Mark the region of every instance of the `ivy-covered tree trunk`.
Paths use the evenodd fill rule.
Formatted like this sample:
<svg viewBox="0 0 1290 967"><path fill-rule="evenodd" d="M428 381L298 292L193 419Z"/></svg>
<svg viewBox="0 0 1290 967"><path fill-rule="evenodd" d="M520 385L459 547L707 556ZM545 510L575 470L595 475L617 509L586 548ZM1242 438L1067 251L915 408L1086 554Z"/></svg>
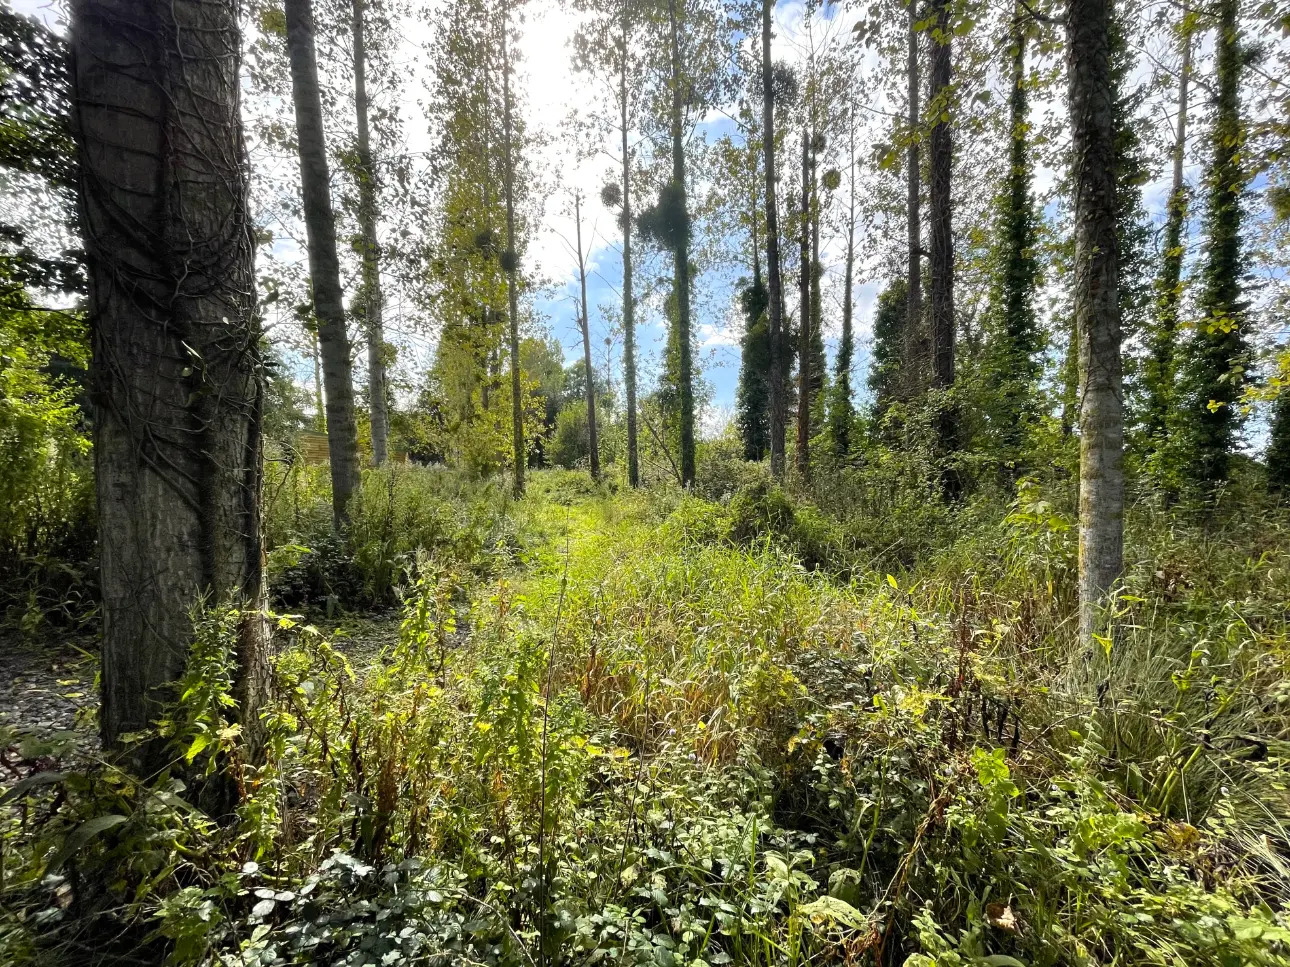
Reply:
<svg viewBox="0 0 1290 967"><path fill-rule="evenodd" d="M581 239L580 195L575 194L576 243L580 286L580 327L583 345L585 377L586 381L585 392L588 419L590 472L593 479L600 480L600 470L595 400L594 379L590 341L585 262Z"/></svg>
<svg viewBox="0 0 1290 967"><path fill-rule="evenodd" d="M684 93L682 89L681 56L677 6L679 0L670 0L668 5L671 48L671 106L672 190L677 224L673 226L675 238L674 257L674 292L676 307L676 344L678 353L680 421L680 470L682 487L693 487L696 471L692 369L689 244L689 217L687 199L683 129L683 111Z"/></svg>
<svg viewBox="0 0 1290 967"><path fill-rule="evenodd" d="M786 405L787 377L785 364L783 287L782 282L776 190L774 91L771 51L771 28L773 0L762 0L761 35L763 162L765 184L767 269L769 296L768 312L769 324L769 391L770 461L773 475L781 479L785 471Z"/></svg>
<svg viewBox="0 0 1290 967"><path fill-rule="evenodd" d="M1247 353L1241 287L1241 196L1246 182L1241 160L1244 132L1240 116L1239 85L1242 62L1236 0L1220 0L1216 41L1215 115L1210 137L1212 157L1206 176L1206 239L1199 305L1201 318L1192 340L1187 344L1182 378L1185 408L1179 414L1181 434L1187 442L1185 468L1192 484L1208 497L1229 478L1230 455L1236 445L1240 419L1237 405L1242 392Z"/></svg>
<svg viewBox="0 0 1290 967"><path fill-rule="evenodd" d="M1106 601L1122 570L1124 489L1123 466L1123 397L1113 121L1114 99L1109 60L1110 0L1069 0L1066 14L1067 62L1075 208L1074 308L1079 351L1080 449L1079 541L1079 611L1081 640L1092 646L1094 635L1103 633Z"/></svg>
<svg viewBox="0 0 1290 967"><path fill-rule="evenodd" d="M854 416L851 394L851 371L854 349L853 320L853 303L856 209L855 172L855 109L849 112L849 206L847 220L847 240L844 267L844 286L842 310L842 329L836 358L834 383L829 414L834 455L844 459L850 451L850 431Z"/></svg>
<svg viewBox="0 0 1290 967"><path fill-rule="evenodd" d="M954 386L956 325L954 301L954 260L951 204L952 144L949 120L952 74L951 35L948 0L935 0L935 28L929 60L929 107L934 117L929 136L930 296L930 328L932 347L932 387L947 392ZM957 450L957 418L951 400L941 400L937 420L939 447L942 457L948 457ZM957 491L956 474L945 475L947 491Z"/></svg>
<svg viewBox="0 0 1290 967"><path fill-rule="evenodd" d="M988 414L1001 460L1010 467L1013 478L1024 472L1025 435L1035 416L1037 382L1042 364L1043 339L1032 304L1037 283L1036 222L1032 196L1025 62L1028 17L1020 4L1014 10L1009 118L1011 164L999 202L997 264L991 292L992 311L991 330L984 357L985 388L991 395Z"/></svg>
<svg viewBox="0 0 1290 967"><path fill-rule="evenodd" d="M822 265L819 254L821 222L823 215L823 207L819 198L818 156L824 149L824 138L815 122L815 111L812 107L812 137L810 167L810 223L811 227L810 256L811 300L811 333L810 348L812 357L811 374L811 421L814 433L824 426L825 389L827 384L827 368L823 337Z"/></svg>
<svg viewBox="0 0 1290 967"><path fill-rule="evenodd" d="M384 302L380 276L380 253L377 231L377 179L370 146L369 103L366 85L367 64L364 11L368 0L352 0L353 65L355 78L355 99L357 126L357 142L356 146L359 199L358 219L360 225L363 287L361 302L364 315L368 362L369 413L373 463L382 466L388 459L388 435L387 386L383 316Z"/></svg>
<svg viewBox="0 0 1290 967"><path fill-rule="evenodd" d="M352 379L351 348L346 326L330 188L330 174L325 145L314 36L314 22L311 0L286 0L285 10L301 176L303 211L306 229L313 303L322 358L335 526L342 529L348 519L350 501L359 484L359 459Z"/></svg>
<svg viewBox="0 0 1290 967"><path fill-rule="evenodd" d="M621 26L620 121L622 155L623 283L624 367L628 481L631 488L640 486L634 315L633 266L631 243L632 219L630 182L631 178L630 164L628 84L631 0L622 0Z"/></svg>
<svg viewBox="0 0 1290 967"><path fill-rule="evenodd" d="M910 140L907 149L907 243L908 251L906 285L907 309L903 342L904 364L902 368L905 394L912 396L920 391L923 349L922 341L922 305L921 180L920 139L921 121L919 84L920 80L918 52L918 19L917 0L907 0L909 8L907 67L907 115Z"/></svg>
<svg viewBox="0 0 1290 967"><path fill-rule="evenodd" d="M1172 155L1172 180L1163 235L1160 272L1156 282L1156 311L1148 341L1149 354L1144 375L1148 397L1144 422L1148 445L1156 463L1154 469L1157 480L1166 476L1165 468L1160 466L1175 396L1176 365L1175 360L1178 336L1188 195L1184 174L1190 90L1192 50L1190 2L1184 0L1179 28L1181 47L1176 129Z"/></svg>
<svg viewBox="0 0 1290 967"><path fill-rule="evenodd" d="M519 258L516 246L514 187L515 164L513 138L513 106L510 87L509 24L504 17L501 26L501 43L503 86L503 141L504 187L507 227L507 247L503 255L503 267L507 274L510 364L514 468L513 489L516 497L522 496L525 488L526 453L524 428L519 333L518 284L517 275Z"/></svg>
<svg viewBox="0 0 1290 967"><path fill-rule="evenodd" d="M809 452L812 385L811 366L812 362L811 333L812 311L811 307L810 208L809 170L810 160L810 131L804 127L802 134L801 198L799 240L800 265L799 282L798 391L796 433L795 465L798 473L805 479L809 477Z"/></svg>
<svg viewBox="0 0 1290 967"><path fill-rule="evenodd" d="M74 0L70 8L80 212L88 268L93 424L102 601L102 734L110 747L124 734L148 729L183 672L192 640L191 610L202 598L247 609L237 646L236 711L245 729L255 730L267 683L261 514L264 381L255 298L252 227L248 209L248 175L239 102L240 37L236 3L187 0Z"/></svg>

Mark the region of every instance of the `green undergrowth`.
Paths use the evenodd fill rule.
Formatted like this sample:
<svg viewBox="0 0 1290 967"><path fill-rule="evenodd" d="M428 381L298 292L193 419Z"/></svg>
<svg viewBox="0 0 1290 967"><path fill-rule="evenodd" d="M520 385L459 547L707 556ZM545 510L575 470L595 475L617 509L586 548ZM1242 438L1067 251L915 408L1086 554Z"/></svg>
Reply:
<svg viewBox="0 0 1290 967"><path fill-rule="evenodd" d="M884 555L883 527L831 515L754 478L720 500L616 491L572 473L537 474L525 502L428 471L426 481L369 477L359 533L377 541L370 508L386 508L398 573L389 586L403 618L397 640L368 665L303 620L281 617L262 762L230 717L230 650L239 618L220 610L202 614L184 693L159 728L175 752L172 765L145 784L108 766L84 774L41 773L7 796L0 961L90 962L116 939L134 954L181 964L637 964L1182 965L1290 964L1290 796L1286 793L1288 524L1274 513L1213 525L1143 506L1130 522L1130 560L1114 638L1086 653L1073 644L1074 531L1063 500L1026 483L1008 505L978 502L946 516L934 551L905 564ZM230 783L241 795L228 816L211 806ZM420 519L429 494L441 500L431 524Z"/></svg>

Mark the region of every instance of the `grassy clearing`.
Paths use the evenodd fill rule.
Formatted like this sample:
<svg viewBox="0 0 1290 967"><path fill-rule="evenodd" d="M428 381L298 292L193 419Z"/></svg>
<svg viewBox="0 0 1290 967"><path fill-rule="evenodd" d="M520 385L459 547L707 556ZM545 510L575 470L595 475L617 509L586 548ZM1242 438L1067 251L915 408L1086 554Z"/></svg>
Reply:
<svg viewBox="0 0 1290 967"><path fill-rule="evenodd" d="M1118 638L1090 654L1072 653L1072 528L1059 506L1029 486L1009 508L983 502L957 511L934 551L902 566L877 522L846 523L754 480L721 502L674 494L611 493L573 474L539 474L524 503L437 470L368 477L350 556L313 545L326 528L324 496L315 478L284 481L275 505L275 580L279 598L319 612L393 606L402 615L397 640L362 662L302 619L282 619L264 766L250 766L244 735L226 719L232 616L215 611L203 619L184 696L161 727L177 751L174 766L145 787L108 768L80 775L8 795L26 811L7 820L1 951L12 960L85 956L87 931L111 928L129 944L186 963L336 963L983 964L1290 964L1287 798L1287 520L1273 513L1207 530L1171 513L1139 510ZM223 775L243 784L243 804L228 818L213 805Z"/></svg>

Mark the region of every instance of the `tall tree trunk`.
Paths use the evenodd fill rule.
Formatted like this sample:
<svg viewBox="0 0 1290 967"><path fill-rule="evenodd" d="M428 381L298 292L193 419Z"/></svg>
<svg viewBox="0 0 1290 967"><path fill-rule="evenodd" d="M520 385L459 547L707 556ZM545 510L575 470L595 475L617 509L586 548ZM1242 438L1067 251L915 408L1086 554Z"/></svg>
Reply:
<svg viewBox="0 0 1290 967"><path fill-rule="evenodd" d="M580 194L575 193L575 208L576 238L580 291L580 326L583 344L586 385L585 389L589 432L589 448L590 472L593 479L599 480L600 476L593 368L590 339L585 265L581 235Z"/></svg>
<svg viewBox="0 0 1290 967"><path fill-rule="evenodd" d="M311 0L286 0L285 9L301 174L303 211L306 228L313 302L323 360L331 476L333 491L333 523L340 530L348 522L350 500L359 485L359 461L351 366L351 348L346 326L330 190L330 175L326 152L314 38L314 23Z"/></svg>
<svg viewBox="0 0 1290 967"><path fill-rule="evenodd" d="M1012 63L1009 114L1010 165L1002 197L998 228L999 263L991 294L996 322L987 350L987 376L996 405L990 415L1005 463L1010 464L1014 480L1024 471L1025 436L1034 416L1035 383L1040 371L1043 345L1032 306L1036 284L1035 219L1030 187L1031 175L1025 59L1030 16L1020 2L1015 7L1011 33Z"/></svg>
<svg viewBox="0 0 1290 967"><path fill-rule="evenodd" d="M366 58L364 12L367 0L352 0L353 63L355 78L355 101L357 121L357 152L359 192L359 219L362 249L363 305L368 358L369 416L374 465L381 467L388 459L388 437L387 386L383 318L384 301L380 277L380 252L377 233L377 183L370 145L368 96L366 86Z"/></svg>
<svg viewBox="0 0 1290 967"><path fill-rule="evenodd" d="M813 106L812 111L812 147L810 163L810 212L811 235L810 241L811 315L811 350L812 354L811 385L812 422L817 432L823 425L823 397L826 380L826 360L822 335L823 329L822 268L819 255L820 229L822 210L819 194L818 167L818 153L823 150L823 136L819 132Z"/></svg>
<svg viewBox="0 0 1290 967"><path fill-rule="evenodd" d="M762 0L761 41L763 146L766 216L766 246L769 299L768 313L769 323L770 356L768 380L769 392L770 463L773 476L782 479L785 468L786 404L787 377L785 364L784 327L784 306L776 193L774 94L771 48L771 28L773 0Z"/></svg>
<svg viewBox="0 0 1290 967"><path fill-rule="evenodd" d="M1182 53L1179 83L1175 140L1172 152L1172 182L1167 207L1160 275L1157 280L1156 312L1149 346L1150 354L1146 376L1148 395L1146 421L1147 438L1153 451L1158 451L1164 444L1174 399L1175 359L1179 320L1184 242L1188 205L1188 196L1184 173L1192 59L1191 16L1189 0L1184 0L1180 28Z"/></svg>
<svg viewBox="0 0 1290 967"><path fill-rule="evenodd" d="M1067 62L1072 143L1075 229L1074 305L1079 349L1080 449L1079 545L1079 607L1081 640L1091 645L1095 634L1103 632L1106 600L1122 571L1124 490L1123 467L1123 389L1118 284L1118 250L1113 123L1114 98L1109 63L1109 0L1069 0L1066 16Z"/></svg>
<svg viewBox="0 0 1290 967"><path fill-rule="evenodd" d="M507 248L504 254L504 266L507 276L509 316L510 366L512 397L513 448L514 470L514 493L518 497L523 495L525 484L525 466L526 458L520 360L518 293L518 253L516 245L514 190L514 150L512 128L512 114L513 108L510 86L510 62L507 32L510 24L503 18L501 42L503 83L504 188L507 224Z"/></svg>
<svg viewBox="0 0 1290 967"><path fill-rule="evenodd" d="M73 0L70 31L81 222L88 268L93 390L93 427L102 599L102 734L110 747L125 733L148 730L184 669L192 639L191 609L203 598L247 609L238 645L235 695L243 728L254 732L268 680L261 521L264 379L255 296L252 226L248 210L248 176L239 103L240 38L236 3L189 0Z"/></svg>
<svg viewBox="0 0 1290 967"><path fill-rule="evenodd" d="M936 30L932 40L929 62L930 109L935 117L929 136L930 306L930 327L932 346L932 387L947 392L954 385L956 326L954 304L954 260L952 226L952 141L948 118L952 76L951 35L948 0L935 0ZM942 457L949 457L957 448L957 420L952 401L941 399L937 420L939 447ZM948 472L944 479L951 496L957 490L956 475Z"/></svg>
<svg viewBox="0 0 1290 967"><path fill-rule="evenodd" d="M836 362L835 383L830 418L833 428L834 454L844 459L850 451L850 431L854 413L851 401L851 368L854 349L853 318L853 301L856 209L855 170L855 111L853 107L849 113L849 200L842 314L842 330Z"/></svg>
<svg viewBox="0 0 1290 967"><path fill-rule="evenodd" d="M920 137L921 121L919 92L918 19L917 0L909 0L909 18L907 62L908 120L910 142L907 149L907 312L904 339L904 382L906 395L913 396L920 392L923 366L922 278Z"/></svg>
<svg viewBox="0 0 1290 967"><path fill-rule="evenodd" d="M679 208L678 214L681 220L675 246L674 279L677 320L677 342L679 358L680 432L680 469L682 486L688 488L694 485L696 470L694 424L695 420L692 375L689 245L689 218L687 198L683 133L683 100L677 0L669 0L669 19L671 46L671 104L672 182Z"/></svg>
<svg viewBox="0 0 1290 967"><path fill-rule="evenodd" d="M1229 479L1231 454L1235 447L1240 418L1239 403L1245 378L1239 366L1248 365L1242 287L1241 199L1246 179L1241 160L1245 137L1240 112L1239 84L1243 58L1236 0L1219 0L1215 52L1215 111L1210 137L1212 155L1206 175L1205 247L1199 303L1201 322L1186 349L1186 363L1182 377L1187 395L1183 431L1190 444L1185 465L1192 482L1211 497Z"/></svg>
<svg viewBox="0 0 1290 967"><path fill-rule="evenodd" d="M631 0L622 0L620 95L622 155L623 276L624 374L626 405L627 462L629 486L636 487L640 485L636 380L633 271L631 244L632 214L631 210L628 79Z"/></svg>
<svg viewBox="0 0 1290 967"><path fill-rule="evenodd" d="M800 311L798 365L798 389L795 464L798 473L805 479L809 477L809 456L811 397L811 323L812 319L811 300L810 227L810 190L809 186L810 140L809 128L803 127L802 139L801 221L799 235L800 266L799 289Z"/></svg>

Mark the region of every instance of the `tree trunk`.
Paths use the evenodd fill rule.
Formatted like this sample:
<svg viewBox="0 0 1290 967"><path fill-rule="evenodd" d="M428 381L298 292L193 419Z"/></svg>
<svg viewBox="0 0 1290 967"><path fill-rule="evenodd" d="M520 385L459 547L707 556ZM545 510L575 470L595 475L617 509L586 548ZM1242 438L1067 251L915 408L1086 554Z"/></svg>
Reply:
<svg viewBox="0 0 1290 967"><path fill-rule="evenodd" d="M81 220L89 279L93 423L102 599L102 734L111 747L125 734L148 729L185 668L192 638L191 610L203 599L247 609L238 645L235 696L243 728L254 733L268 681L261 520L264 377L255 304L252 227L248 209L248 177L239 104L240 39L236 3L187 0L73 0L70 26Z"/></svg>
<svg viewBox="0 0 1290 967"><path fill-rule="evenodd" d="M1079 348L1080 447L1079 552L1079 603L1081 640L1088 644L1105 629L1106 601L1122 570L1124 485L1123 474L1123 390L1118 285L1118 250L1113 125L1113 97L1109 61L1109 0L1069 0L1066 17L1068 82L1072 141L1075 233L1074 306Z"/></svg>
<svg viewBox="0 0 1290 967"><path fill-rule="evenodd" d="M622 58L620 78L621 136L622 141L623 287L624 365L626 418L628 483L632 488L640 485L636 384L633 272L631 245L632 215L630 192L629 106L628 97L628 61L631 0L622 0Z"/></svg>
<svg viewBox="0 0 1290 967"><path fill-rule="evenodd" d="M1176 135L1172 155L1173 166L1171 192L1168 199L1160 276L1157 281L1156 315L1151 340L1147 374L1148 394L1146 422L1147 437L1153 450L1163 447L1173 403L1176 371L1174 358L1178 332L1184 241L1188 204L1188 198L1184 175L1192 52L1190 2L1183 0L1181 27L1182 60L1180 70Z"/></svg>
<svg viewBox="0 0 1290 967"><path fill-rule="evenodd" d="M524 494L526 455L521 384L517 272L518 268L518 252L516 246L514 191L514 151L512 127L512 103L510 87L510 62L507 32L510 25L503 19L501 42L503 81L504 186L507 224L507 247L504 265L507 275L509 315L510 367L512 395L514 481L513 485L516 498Z"/></svg>
<svg viewBox="0 0 1290 967"><path fill-rule="evenodd" d="M672 181L679 205L679 214L682 225L675 245L674 280L677 317L677 341L679 360L680 430L680 468L683 488L693 487L696 473L693 385L692 379L689 243L689 217L687 200L683 132L683 102L677 0L669 0L669 21L671 40L671 105Z"/></svg>
<svg viewBox="0 0 1290 967"><path fill-rule="evenodd" d="M941 391L951 390L955 379L954 254L953 250L951 185L952 173L952 140L948 118L952 65L948 0L936 0L936 35L932 40L929 62L930 108L934 116L929 138L930 304L930 327L932 346L932 387ZM937 428L941 457L949 457L957 448L957 421L952 401L942 398L938 401ZM946 473L945 480L952 496L957 489L954 473Z"/></svg>
<svg viewBox="0 0 1290 967"><path fill-rule="evenodd" d="M350 500L359 485L359 463L351 364L351 348L346 327L330 191L330 177L324 137L311 0L286 0L285 9L301 174L303 211L306 228L313 302L323 363L332 487L334 524L339 530L348 522Z"/></svg>
<svg viewBox="0 0 1290 967"><path fill-rule="evenodd" d="M580 326L583 344L586 385L585 389L588 420L590 473L594 480L600 480L600 471L595 402L594 379L590 340L585 263L581 240L580 194L575 194L575 212L577 253L580 285Z"/></svg>
<svg viewBox="0 0 1290 967"><path fill-rule="evenodd" d="M853 324L854 244L856 216L855 167L855 109L851 108L849 117L849 200L842 314L842 330L836 362L835 384L830 419L833 426L834 454L844 459L850 451L850 432L853 415L851 400L851 369L854 346Z"/></svg>
<svg viewBox="0 0 1290 967"><path fill-rule="evenodd" d="M377 184L370 146L368 97L366 87L366 60L364 10L367 0L352 0L353 63L355 78L355 101L357 120L357 148L360 228L362 249L363 305L368 356L369 398L369 416L374 465L381 467L388 459L388 437L387 386L383 321L383 296L380 277L380 252L377 233Z"/></svg>
<svg viewBox="0 0 1290 967"><path fill-rule="evenodd" d="M768 379L769 391L770 462L773 475L782 479L785 468L786 398L787 385L783 339L784 308L776 195L774 99L771 47L771 25L773 0L762 0L762 105L764 166L766 202L766 246L769 300L768 312L769 322L770 358Z"/></svg>
<svg viewBox="0 0 1290 967"><path fill-rule="evenodd" d="M908 118L910 142L907 149L907 235L908 241L906 330L904 336L904 379L906 395L912 396L919 393L923 368L921 242L921 168L919 139L921 123L919 89L918 33L916 26L918 21L917 0L909 0L909 20L907 66Z"/></svg>
<svg viewBox="0 0 1290 967"><path fill-rule="evenodd" d="M801 224L799 234L800 267L799 294L800 301L798 397L797 406L795 467L804 480L810 477L809 458L811 391L811 326L810 205L809 173L810 157L810 130L804 127L802 137Z"/></svg>

